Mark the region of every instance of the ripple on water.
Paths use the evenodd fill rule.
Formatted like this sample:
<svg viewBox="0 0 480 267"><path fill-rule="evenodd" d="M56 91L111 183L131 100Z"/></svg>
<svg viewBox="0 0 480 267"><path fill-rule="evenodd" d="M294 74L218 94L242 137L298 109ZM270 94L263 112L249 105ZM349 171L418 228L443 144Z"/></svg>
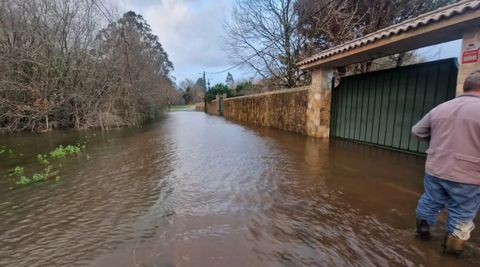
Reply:
<svg viewBox="0 0 480 267"><path fill-rule="evenodd" d="M411 220L421 184L407 177L421 176L423 162L412 156L400 156L395 152L385 152L355 144L333 143L309 139L299 135L264 128L244 127L219 118L191 112L170 113L161 123L135 130L125 129L92 136L88 148L92 161L76 160L67 161L59 184L49 183L9 190L12 180L0 179L0 266L160 266L183 266L193 264L199 266L414 266L422 265L451 266L479 263L479 254L473 250L461 262L442 258L437 252L438 238L431 243L420 243L412 238ZM79 134L72 132L57 136L35 135L12 137L7 141L36 147L31 156L42 150L46 151L61 143L75 143ZM478 233L471 242L478 245Z"/></svg>

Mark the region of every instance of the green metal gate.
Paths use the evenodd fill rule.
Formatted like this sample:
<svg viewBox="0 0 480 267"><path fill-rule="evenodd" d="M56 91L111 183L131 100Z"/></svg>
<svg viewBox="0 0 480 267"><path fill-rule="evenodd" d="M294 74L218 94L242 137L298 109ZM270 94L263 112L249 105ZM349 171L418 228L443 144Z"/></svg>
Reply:
<svg viewBox="0 0 480 267"><path fill-rule="evenodd" d="M342 78L339 85L333 89L332 104L331 136L346 139L417 153L424 153L427 147L427 143L411 137L411 127L425 114L437 105L455 97L456 81L458 69L456 59L448 59L438 61L350 76Z"/></svg>

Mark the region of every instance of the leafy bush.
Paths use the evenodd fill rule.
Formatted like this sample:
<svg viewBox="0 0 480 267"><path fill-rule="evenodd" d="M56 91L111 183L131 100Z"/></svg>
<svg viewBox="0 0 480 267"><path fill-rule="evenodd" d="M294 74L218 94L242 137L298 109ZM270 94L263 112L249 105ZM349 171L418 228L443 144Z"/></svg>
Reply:
<svg viewBox="0 0 480 267"><path fill-rule="evenodd" d="M227 97L231 97L235 96L234 92L226 85L222 83L220 83L215 85L207 91L205 95L205 99L209 102L213 100L215 100L217 94L221 94L219 95L226 93L227 95Z"/></svg>

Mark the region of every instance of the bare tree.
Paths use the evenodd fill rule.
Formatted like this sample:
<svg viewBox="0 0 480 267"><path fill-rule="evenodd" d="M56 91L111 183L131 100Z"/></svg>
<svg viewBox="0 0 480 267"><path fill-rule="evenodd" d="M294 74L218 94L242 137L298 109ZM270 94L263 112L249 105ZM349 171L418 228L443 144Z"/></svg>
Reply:
<svg viewBox="0 0 480 267"><path fill-rule="evenodd" d="M202 102L205 94L204 91L202 84L198 82L194 82L194 81L187 78L187 79L184 80L180 82L179 86L180 90L184 93L182 95L185 102L187 104Z"/></svg>
<svg viewBox="0 0 480 267"><path fill-rule="evenodd" d="M18 131L22 130L43 131L58 127L67 128L78 128L99 127L105 129L121 125L135 126L158 113L167 100L169 93L173 88L170 75L173 66L158 40L142 17L132 12L128 12L102 30L106 15L105 4L99 1L85 0L5 0L0 3L0 131Z"/></svg>
<svg viewBox="0 0 480 267"><path fill-rule="evenodd" d="M255 1L245 0L237 0L233 8L231 19L225 23L228 37L227 43L227 47L231 57L235 62L244 63L257 74L264 79L271 79L274 84L286 87L293 87L301 82L302 76L296 66L299 50L303 43L303 37L298 35L296 30L298 19L294 11L295 0L259 0Z"/></svg>

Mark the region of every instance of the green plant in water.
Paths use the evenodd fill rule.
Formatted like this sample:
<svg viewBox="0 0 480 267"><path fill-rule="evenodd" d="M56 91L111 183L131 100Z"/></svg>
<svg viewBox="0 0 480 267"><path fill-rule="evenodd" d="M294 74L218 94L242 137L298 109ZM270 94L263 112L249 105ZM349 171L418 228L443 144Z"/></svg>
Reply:
<svg viewBox="0 0 480 267"><path fill-rule="evenodd" d="M48 153L52 159L60 159L65 158L66 154L65 150L64 150L63 146L60 146L54 150Z"/></svg>
<svg viewBox="0 0 480 267"><path fill-rule="evenodd" d="M24 167L23 167L18 166L13 169L11 174L8 175L11 176L15 176L19 178L17 182L17 184L27 185L32 183L32 179L29 178L25 176L25 174Z"/></svg>
<svg viewBox="0 0 480 267"><path fill-rule="evenodd" d="M86 144L79 144L77 145L69 145L65 147L61 145L47 154L38 154L36 158L39 164L43 165L42 171L37 173L33 173L32 177L28 177L25 175L25 171L24 167L17 166L11 172L9 176L13 176L18 177L17 184L22 185L27 185L31 184L45 181L55 177L56 182L61 178L58 176L59 170L52 165L52 161L55 161L60 159L64 159L69 156L79 154L81 151L86 149ZM63 167L59 163L58 168ZM89 157L87 154L87 160Z"/></svg>
<svg viewBox="0 0 480 267"><path fill-rule="evenodd" d="M24 176L22 176L17 182L17 184L22 185L28 185L33 183L32 179L28 178Z"/></svg>
<svg viewBox="0 0 480 267"><path fill-rule="evenodd" d="M12 156L13 154L13 150L8 148L5 146L0 146L0 155L5 154L9 154L7 155Z"/></svg>
<svg viewBox="0 0 480 267"><path fill-rule="evenodd" d="M21 167L17 166L13 171L12 175L16 175L19 176L24 174L24 167Z"/></svg>
<svg viewBox="0 0 480 267"><path fill-rule="evenodd" d="M49 163L48 159L46 155L38 154L37 156L37 160L40 164L45 165L49 165Z"/></svg>
<svg viewBox="0 0 480 267"><path fill-rule="evenodd" d="M80 144L76 145L69 145L65 147L61 145L54 150L50 152L49 151L50 158L55 159L62 159L68 156L80 153L81 151L86 149L86 145L84 144Z"/></svg>

